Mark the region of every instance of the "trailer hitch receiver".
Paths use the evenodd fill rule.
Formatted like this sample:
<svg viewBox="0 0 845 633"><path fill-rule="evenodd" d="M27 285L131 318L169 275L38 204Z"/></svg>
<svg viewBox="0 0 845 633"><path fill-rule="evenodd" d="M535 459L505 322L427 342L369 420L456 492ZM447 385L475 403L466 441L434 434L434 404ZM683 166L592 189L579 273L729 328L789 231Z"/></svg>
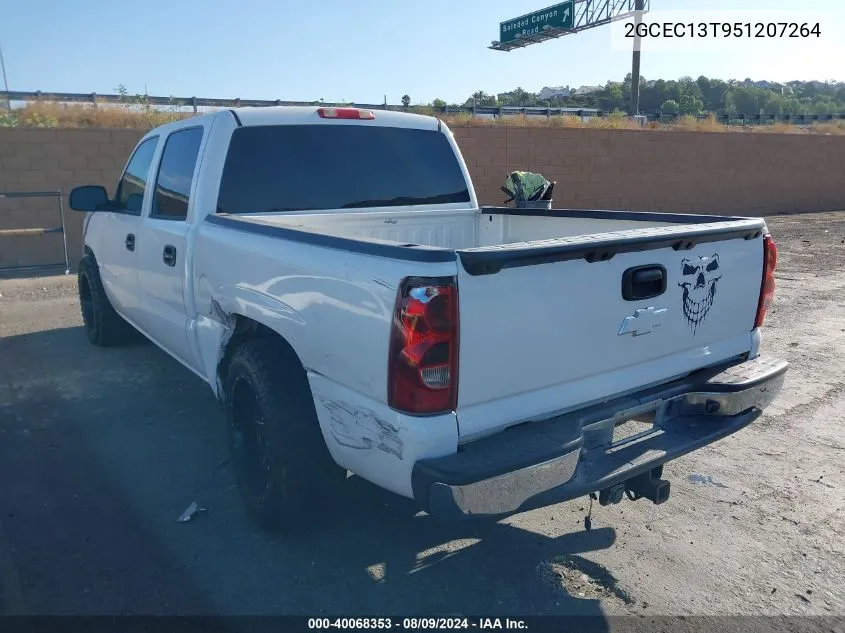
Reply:
<svg viewBox="0 0 845 633"><path fill-rule="evenodd" d="M655 504L661 504L668 500L670 493L670 481L661 479L662 471L662 466L658 466L625 482L625 488L626 496L631 500L636 500L642 498L648 499Z"/></svg>

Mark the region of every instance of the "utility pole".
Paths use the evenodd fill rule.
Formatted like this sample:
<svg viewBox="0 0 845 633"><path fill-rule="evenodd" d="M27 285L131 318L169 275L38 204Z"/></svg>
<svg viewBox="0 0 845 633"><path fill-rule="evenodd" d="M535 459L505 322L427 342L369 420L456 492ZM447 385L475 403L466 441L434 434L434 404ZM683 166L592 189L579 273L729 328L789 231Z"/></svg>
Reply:
<svg viewBox="0 0 845 633"><path fill-rule="evenodd" d="M641 50L640 52L641 40L639 36L638 26L642 23L642 14L644 7L644 0L635 0L635 30L634 47L632 61L632 76L631 91L630 114L635 115L639 114L640 70Z"/></svg>
<svg viewBox="0 0 845 633"><path fill-rule="evenodd" d="M0 69L2 72L5 92L7 93L6 106L9 111L11 111L11 101L8 95L9 90L8 85L5 67L2 51L2 47L0 47Z"/></svg>

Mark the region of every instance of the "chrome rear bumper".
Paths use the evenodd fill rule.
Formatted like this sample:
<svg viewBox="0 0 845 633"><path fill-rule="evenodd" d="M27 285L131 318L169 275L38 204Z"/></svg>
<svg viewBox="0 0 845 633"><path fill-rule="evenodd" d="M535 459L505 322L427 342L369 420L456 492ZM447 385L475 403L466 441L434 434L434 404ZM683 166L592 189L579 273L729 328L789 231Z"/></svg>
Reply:
<svg viewBox="0 0 845 633"><path fill-rule="evenodd" d="M526 423L464 446L454 455L418 461L414 466L413 483L415 498L429 513L445 517L502 515L567 500L615 485L733 433L753 422L774 399L782 387L788 365L782 360L759 357L753 360L697 372L683 379L599 405L546 420ZM619 423L645 414L654 419L650 429L619 441L613 442L613 431Z"/></svg>

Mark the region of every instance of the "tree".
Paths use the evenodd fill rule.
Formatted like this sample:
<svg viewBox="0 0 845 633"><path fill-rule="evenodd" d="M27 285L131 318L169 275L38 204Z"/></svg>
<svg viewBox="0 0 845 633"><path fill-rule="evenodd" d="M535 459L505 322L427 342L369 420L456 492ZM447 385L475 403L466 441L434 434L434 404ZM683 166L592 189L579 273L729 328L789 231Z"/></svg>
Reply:
<svg viewBox="0 0 845 633"><path fill-rule="evenodd" d="M435 108L442 109L446 107L447 105L446 101L445 101L441 99L437 98L433 100L432 105Z"/></svg>
<svg viewBox="0 0 845 633"><path fill-rule="evenodd" d="M403 107L407 108L410 106L411 100L410 96L406 94L402 96L401 100Z"/></svg>
<svg viewBox="0 0 845 633"><path fill-rule="evenodd" d="M625 108L625 99L622 88L622 84L617 82L608 82L604 88L597 94L598 107L602 110L608 112Z"/></svg>
<svg viewBox="0 0 845 633"><path fill-rule="evenodd" d="M643 111L652 111L659 110L664 101L675 98L670 93L667 82L663 80L657 80L647 84L641 88L640 97L640 109Z"/></svg>
<svg viewBox="0 0 845 633"><path fill-rule="evenodd" d="M697 82L700 89L705 109L711 111L716 111L724 108L724 101L725 95L728 89L728 83L717 79L709 79L703 76L698 78Z"/></svg>
<svg viewBox="0 0 845 633"><path fill-rule="evenodd" d="M466 102L466 106L472 106L473 102L477 106L497 106L497 100L495 96L480 90L473 93L470 98Z"/></svg>
<svg viewBox="0 0 845 633"><path fill-rule="evenodd" d="M792 114L845 114L845 82L792 81L784 85L761 82L759 88L749 79L738 81L733 79L726 81L700 76L696 79L686 76L675 80L652 80L640 79L640 107L643 112L657 112L687 114L699 114L704 112L755 115L759 113L771 115ZM558 97L548 101L539 101L539 95L518 87L497 97L478 90L463 105L491 106L504 105L585 108L599 108L604 111L627 110L632 78L629 72L622 82L609 81L599 90L591 93Z"/></svg>
<svg viewBox="0 0 845 633"><path fill-rule="evenodd" d="M502 105L519 106L532 106L540 104L536 93L530 93L526 91L521 87L517 87L516 89L501 95Z"/></svg>
<svg viewBox="0 0 845 633"><path fill-rule="evenodd" d="M702 100L690 94L684 94L680 99L678 106L681 114L688 115L696 115L701 113L704 109L704 105Z"/></svg>
<svg viewBox="0 0 845 633"><path fill-rule="evenodd" d="M759 88L733 87L725 96L725 107L728 112L738 114L755 115L761 113L763 110L764 99L768 91Z"/></svg>
<svg viewBox="0 0 845 633"><path fill-rule="evenodd" d="M623 90L626 95L630 95L633 80L632 73L627 73L623 81ZM647 80L641 74L639 84L641 94L646 86L647 88Z"/></svg>
<svg viewBox="0 0 845 633"><path fill-rule="evenodd" d="M824 97L814 100L813 109L813 114L822 115L835 114L837 109L837 105L833 100L828 97Z"/></svg>
<svg viewBox="0 0 845 633"><path fill-rule="evenodd" d="M782 111L778 114L798 114L801 110L801 106L799 100L793 97L785 98L782 105Z"/></svg>
<svg viewBox="0 0 845 633"><path fill-rule="evenodd" d="M661 113L668 115L674 115L678 114L680 110L678 102L674 100L666 100L661 106Z"/></svg>
<svg viewBox="0 0 845 633"><path fill-rule="evenodd" d="M702 91L698 83L691 78L687 77L678 82L681 95L690 95L698 99L702 99L703 95Z"/></svg>
<svg viewBox="0 0 845 633"><path fill-rule="evenodd" d="M710 79L702 75L696 79L696 83L704 101L707 106L707 101L711 98L712 94L712 83Z"/></svg>

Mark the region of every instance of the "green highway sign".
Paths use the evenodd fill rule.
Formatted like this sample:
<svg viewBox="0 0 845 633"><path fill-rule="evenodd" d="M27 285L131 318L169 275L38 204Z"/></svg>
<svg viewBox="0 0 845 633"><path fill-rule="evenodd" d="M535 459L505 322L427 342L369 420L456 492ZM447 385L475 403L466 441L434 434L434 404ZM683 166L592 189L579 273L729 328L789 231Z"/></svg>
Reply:
<svg viewBox="0 0 845 633"><path fill-rule="evenodd" d="M562 3L516 18L500 23L500 35L499 42L504 43L536 35L547 29L572 29L574 20L574 0L569 0Z"/></svg>

